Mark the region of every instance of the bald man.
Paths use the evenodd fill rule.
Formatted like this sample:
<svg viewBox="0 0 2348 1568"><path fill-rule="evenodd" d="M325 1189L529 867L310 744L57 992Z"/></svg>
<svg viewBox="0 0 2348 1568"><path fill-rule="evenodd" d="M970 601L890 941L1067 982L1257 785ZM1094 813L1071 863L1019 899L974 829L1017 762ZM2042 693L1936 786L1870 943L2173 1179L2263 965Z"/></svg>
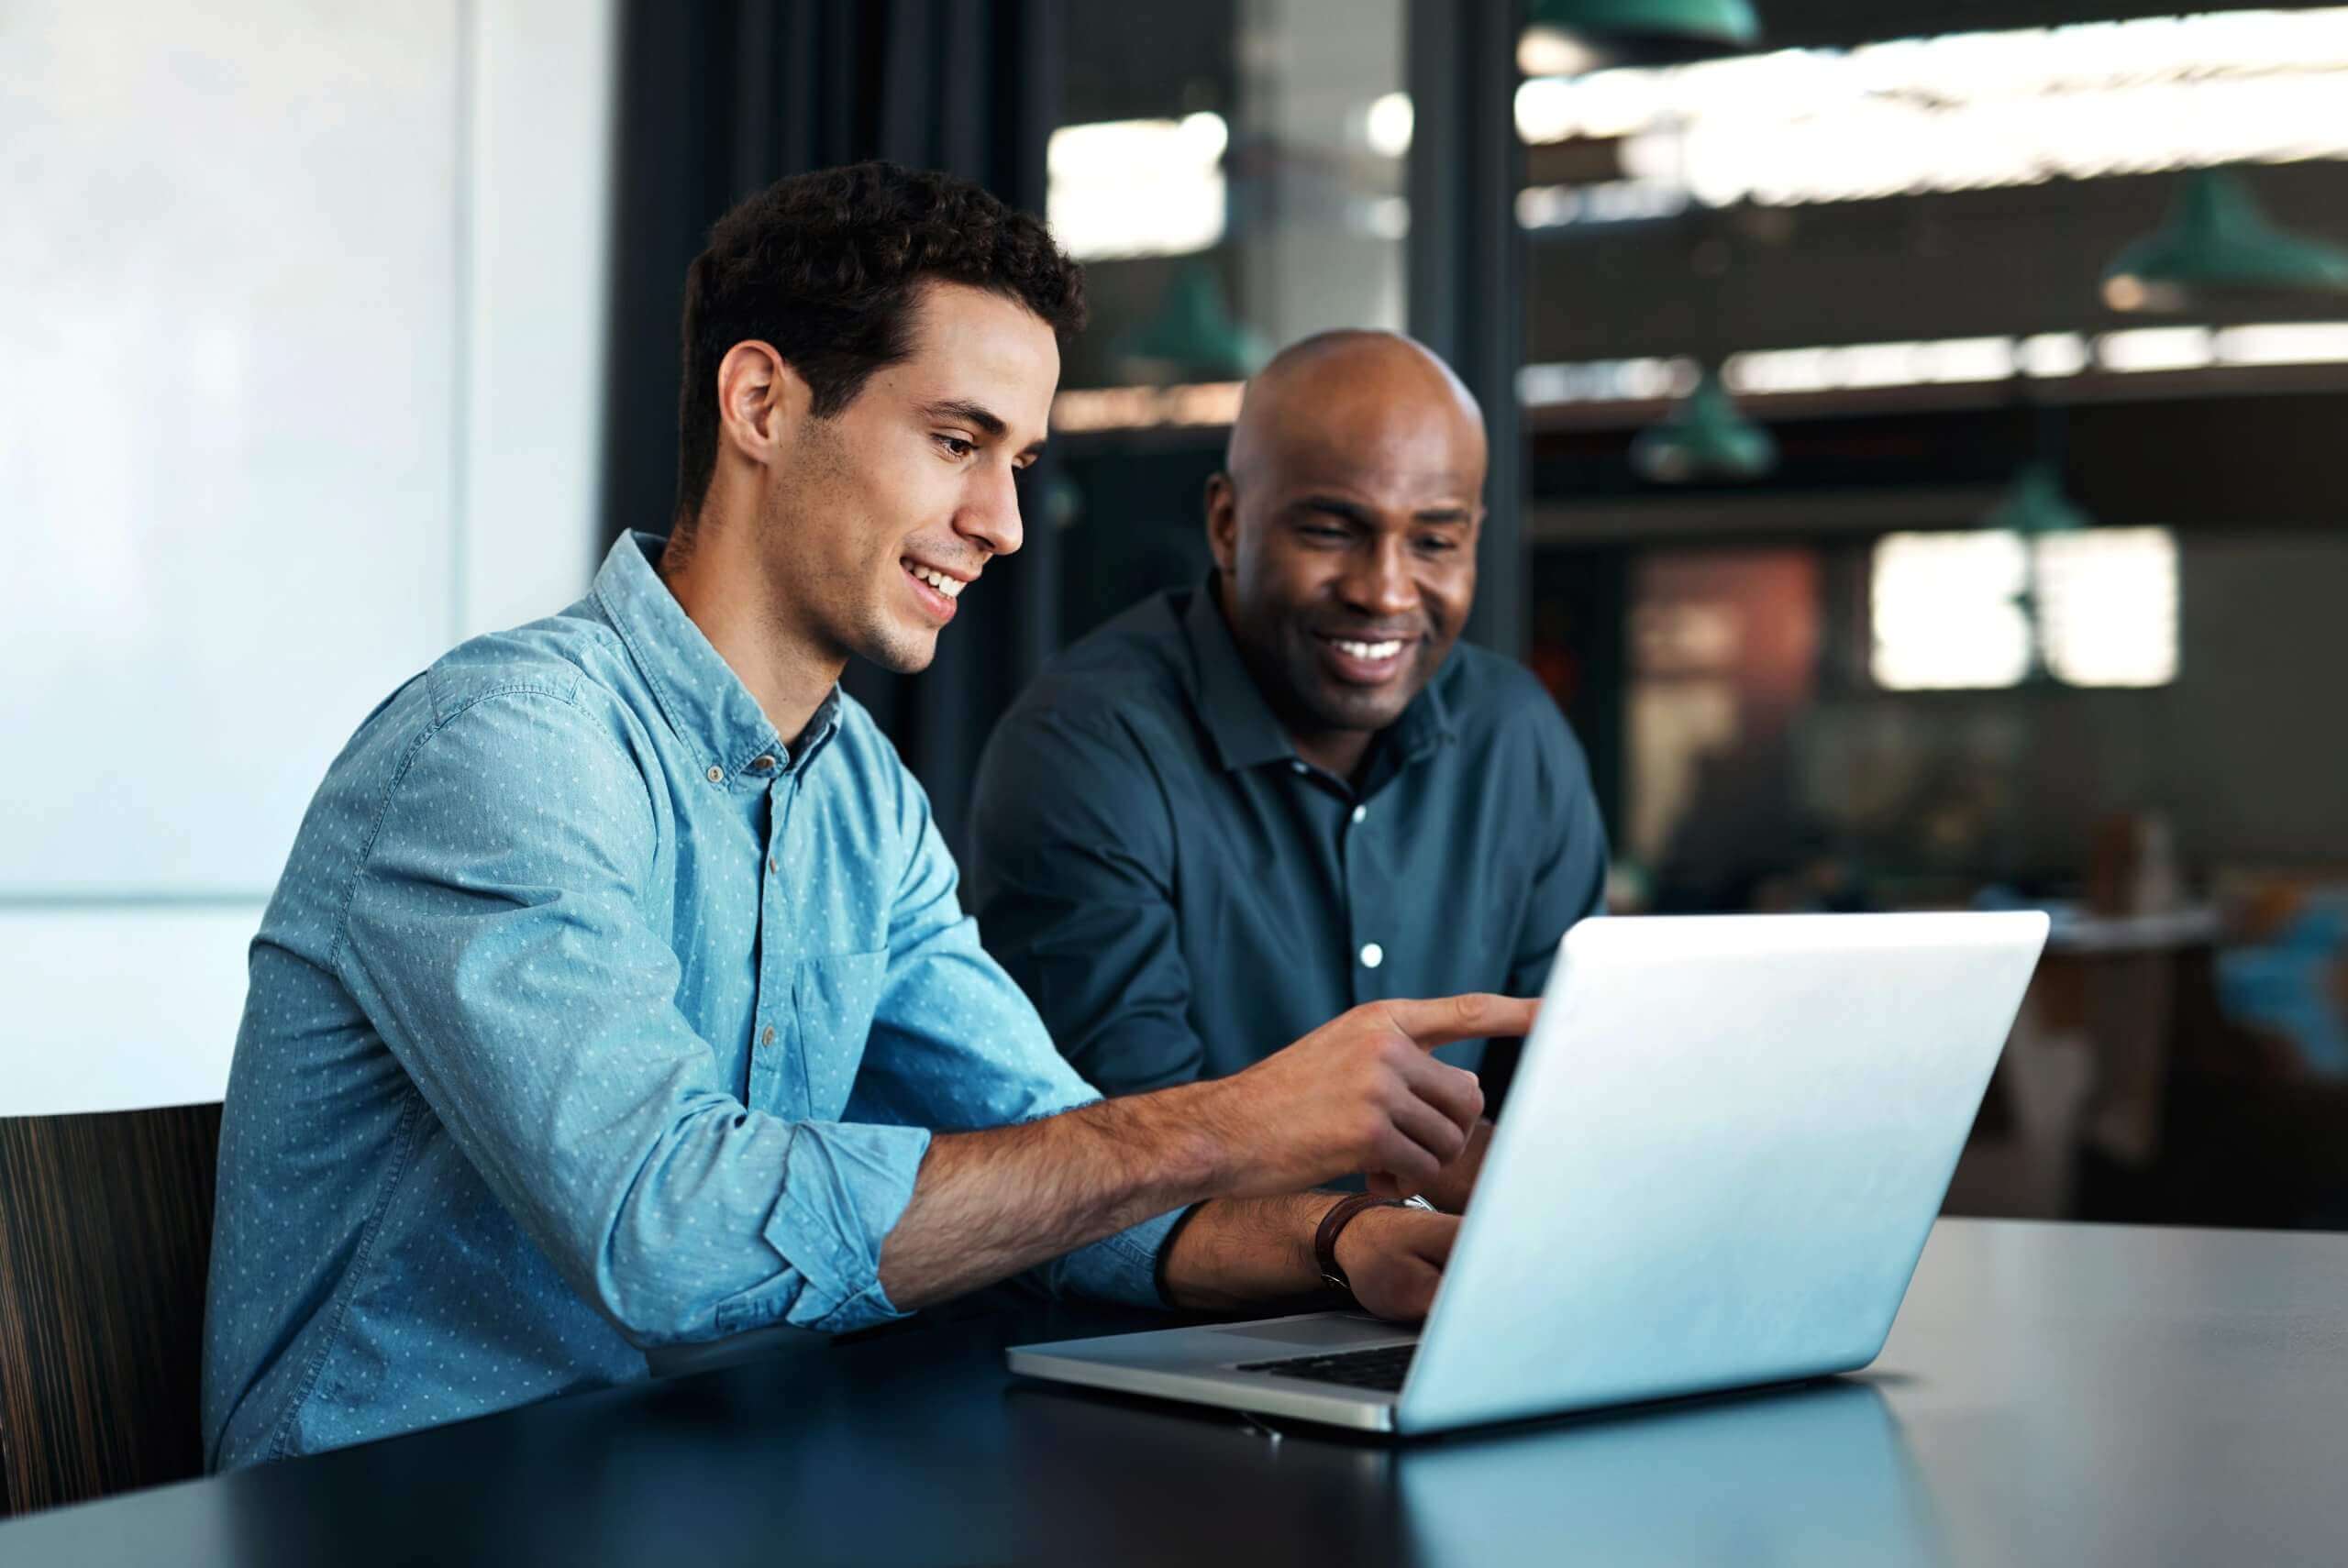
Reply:
<svg viewBox="0 0 2348 1568"><path fill-rule="evenodd" d="M1206 486L1204 522L1215 568L1202 587L1148 599L1064 652L1018 701L990 741L978 780L970 880L983 943L1030 995L1070 1063L1104 1093L1118 1095L1238 1072L1333 1014L1364 1000L1483 990L1538 995L1563 931L1600 906L1607 847L1580 751L1549 695L1516 663L1456 641L1473 602L1487 448L1479 408L1447 366L1413 340L1383 332L1320 335L1284 350L1249 384L1223 469ZM1481 1157L1481 1135L1428 1194L1449 1209L1462 1205ZM1468 1042L1441 1053L1460 1066L1482 1066L1490 1042Z"/></svg>

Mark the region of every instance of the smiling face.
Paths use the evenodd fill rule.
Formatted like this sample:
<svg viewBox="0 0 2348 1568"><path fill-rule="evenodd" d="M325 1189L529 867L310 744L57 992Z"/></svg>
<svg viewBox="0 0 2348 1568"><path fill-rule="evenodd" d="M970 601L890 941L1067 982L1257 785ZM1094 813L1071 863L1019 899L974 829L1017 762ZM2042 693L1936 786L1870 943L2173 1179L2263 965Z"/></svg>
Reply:
<svg viewBox="0 0 2348 1568"><path fill-rule="evenodd" d="M1013 474L1033 462L1044 438L1060 359L1051 326L1022 305L992 292L934 282L922 287L911 355L876 371L846 407L830 418L803 417L787 459L778 465L763 505L759 551L768 600L788 634L842 661L855 654L900 674L921 670L935 657L938 635L991 558L1016 551L1023 539Z"/></svg>
<svg viewBox="0 0 2348 1568"><path fill-rule="evenodd" d="M1350 773L1376 733L1396 721L1448 656L1473 602L1486 449L1479 414L1454 377L1420 346L1388 334L1345 334L1292 348L1250 384L1233 438L1228 472L1209 484L1208 536L1219 569L1225 618L1257 683L1304 756L1337 773Z"/></svg>

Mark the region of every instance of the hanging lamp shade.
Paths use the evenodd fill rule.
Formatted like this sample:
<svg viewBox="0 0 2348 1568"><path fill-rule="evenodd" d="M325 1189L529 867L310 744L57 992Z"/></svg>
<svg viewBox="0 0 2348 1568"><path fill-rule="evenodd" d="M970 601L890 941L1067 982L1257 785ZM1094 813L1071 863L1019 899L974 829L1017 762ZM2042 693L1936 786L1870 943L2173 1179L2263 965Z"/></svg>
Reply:
<svg viewBox="0 0 2348 1568"><path fill-rule="evenodd" d="M1715 368L1706 367L1689 395L1662 420L1635 436L1629 453L1634 469L1655 483L1683 483L1700 480L1742 480L1756 478L1774 468L1778 455L1776 443L1767 431L1745 417L1737 407Z"/></svg>
<svg viewBox="0 0 2348 1568"><path fill-rule="evenodd" d="M1123 333L1113 345L1113 354L1144 378L1166 382L1237 381L1252 375L1269 355L1261 336L1234 318L1216 274L1202 262L1185 263L1171 278L1154 315Z"/></svg>
<svg viewBox="0 0 2348 1568"><path fill-rule="evenodd" d="M2102 284L2106 302L2115 310L2176 312L2230 299L2348 293L2348 249L2293 234L2267 219L2240 175L2213 168L2186 174L2175 205L2160 230L2122 248L2106 270Z"/></svg>
<svg viewBox="0 0 2348 1568"><path fill-rule="evenodd" d="M2016 533L2027 538L2080 531L2093 526L2092 519L2066 496L2054 465L2034 460L2019 470L2004 496L1980 519L1982 527Z"/></svg>
<svg viewBox="0 0 2348 1568"><path fill-rule="evenodd" d="M1761 35L1760 20L1750 0L1533 0L1528 17L1531 27L1548 29L1586 44L1607 64L1650 64L1669 63L1749 51L1759 45Z"/></svg>

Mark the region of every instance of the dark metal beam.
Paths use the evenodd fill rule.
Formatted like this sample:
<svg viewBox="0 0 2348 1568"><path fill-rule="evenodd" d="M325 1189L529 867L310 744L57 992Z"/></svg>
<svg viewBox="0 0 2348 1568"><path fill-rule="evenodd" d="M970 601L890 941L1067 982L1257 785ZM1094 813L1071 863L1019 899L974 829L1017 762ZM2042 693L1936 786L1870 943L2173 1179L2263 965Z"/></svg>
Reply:
<svg viewBox="0 0 2348 1568"><path fill-rule="evenodd" d="M1512 657L1523 658L1528 645L1528 620L1522 524L1524 454L1515 376L1523 358L1522 237L1514 216L1525 155L1513 124L1516 41L1523 26L1523 0L1412 0L1407 22L1414 131L1408 174L1411 217L1407 259L1410 330L1453 366L1482 404L1491 447L1477 602L1468 636Z"/></svg>

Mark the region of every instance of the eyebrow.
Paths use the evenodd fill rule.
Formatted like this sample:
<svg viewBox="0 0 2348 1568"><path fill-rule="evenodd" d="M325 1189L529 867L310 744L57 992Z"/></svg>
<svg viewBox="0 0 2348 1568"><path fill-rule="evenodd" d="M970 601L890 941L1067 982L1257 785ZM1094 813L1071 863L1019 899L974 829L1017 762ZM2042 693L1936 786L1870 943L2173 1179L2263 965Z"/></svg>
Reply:
<svg viewBox="0 0 2348 1568"><path fill-rule="evenodd" d="M1291 504L1295 510L1326 513L1365 525L1375 521L1375 513L1357 502L1339 497L1317 494L1301 497ZM1443 525L1466 525L1473 514L1468 507L1445 506L1421 510L1412 514L1412 523Z"/></svg>
<svg viewBox="0 0 2348 1568"><path fill-rule="evenodd" d="M959 421L970 425L990 439L1001 439L1008 431L1007 422L981 404L966 399L946 399L925 404L920 411L925 418ZM1045 442L1040 438L1023 448L1022 457L1033 457L1043 449Z"/></svg>
<svg viewBox="0 0 2348 1568"><path fill-rule="evenodd" d="M921 413L927 418L955 420L969 424L990 437L1001 438L1008 429L1006 422L981 404L964 399L948 399L931 403L923 406Z"/></svg>

